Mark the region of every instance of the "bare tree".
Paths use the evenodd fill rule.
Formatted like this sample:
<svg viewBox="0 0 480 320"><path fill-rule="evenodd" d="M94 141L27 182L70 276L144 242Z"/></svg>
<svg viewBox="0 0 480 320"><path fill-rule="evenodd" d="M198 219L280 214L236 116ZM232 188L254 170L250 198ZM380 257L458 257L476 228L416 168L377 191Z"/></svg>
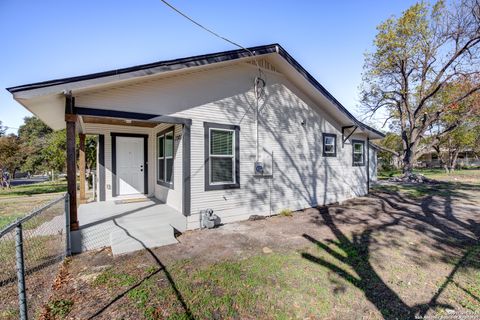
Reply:
<svg viewBox="0 0 480 320"><path fill-rule="evenodd" d="M427 131L440 120L442 116L451 106L465 101L480 89L480 0L457 0L446 5L442 0L431 6L424 2L418 3L407 9L399 18L391 17L377 27L378 33L374 41L375 51L366 55L363 78L362 93L362 103L367 110L373 114L382 109L388 113L389 118L397 121L402 141L402 156L404 176L412 175L413 164L419 155L419 146ZM439 131L437 136L442 137L454 129L464 118L469 116L471 111L467 109L457 121ZM451 83L462 83L453 94L448 94L448 101L444 99L441 104L439 97Z"/></svg>

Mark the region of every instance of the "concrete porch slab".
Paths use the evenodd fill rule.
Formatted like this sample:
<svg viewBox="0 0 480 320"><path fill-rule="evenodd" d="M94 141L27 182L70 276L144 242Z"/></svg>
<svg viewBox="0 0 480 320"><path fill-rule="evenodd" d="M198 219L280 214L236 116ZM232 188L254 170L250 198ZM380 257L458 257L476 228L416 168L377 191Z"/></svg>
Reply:
<svg viewBox="0 0 480 320"><path fill-rule="evenodd" d="M149 248L153 248L165 245L178 243L174 235L172 227L169 225L165 225L148 227L138 225L136 226L131 226L127 229L123 230L113 231L110 234L110 238L112 253L115 255L141 250Z"/></svg>
<svg viewBox="0 0 480 320"><path fill-rule="evenodd" d="M77 253L111 246L114 254L124 253L142 249L170 244L177 242L174 236L174 228L182 233L186 228L186 219L182 213L156 199L148 199L147 201L124 203L119 203L114 201L98 202L79 205L78 216L80 227L78 231L72 232L72 252Z"/></svg>

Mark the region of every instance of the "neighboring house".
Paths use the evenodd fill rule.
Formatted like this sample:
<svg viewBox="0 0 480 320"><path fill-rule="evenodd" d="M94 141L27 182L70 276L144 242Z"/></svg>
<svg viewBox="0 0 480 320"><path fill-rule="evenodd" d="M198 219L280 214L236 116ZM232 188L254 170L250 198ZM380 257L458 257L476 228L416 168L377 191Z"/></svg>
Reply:
<svg viewBox="0 0 480 320"><path fill-rule="evenodd" d="M417 161L415 165L421 168L443 168L445 164L439 156L438 152L432 148L432 149L424 153ZM467 150L463 150L459 152L457 157L456 164L457 167L480 167L480 159L476 153L473 150L469 149ZM444 159L448 158L448 150L443 148L440 150L440 154Z"/></svg>
<svg viewBox="0 0 480 320"><path fill-rule="evenodd" d="M376 148L371 148L369 140L382 138L383 134L357 120L295 60L278 44L250 48L255 58L243 49L166 61L99 73L8 88L16 100L55 130L67 128L70 195L75 199L75 133L99 135L98 160L98 200L107 202L124 198L155 197L185 217L185 229L200 228L201 210L212 209L222 223L246 219L250 216L274 214L285 208L294 210L341 201L368 193L369 180L376 180ZM254 91L255 78L259 76L257 65L261 67L260 81L256 81L258 90L263 92L259 100L258 133L256 123L257 100ZM78 227L75 202L71 206L73 230Z"/></svg>

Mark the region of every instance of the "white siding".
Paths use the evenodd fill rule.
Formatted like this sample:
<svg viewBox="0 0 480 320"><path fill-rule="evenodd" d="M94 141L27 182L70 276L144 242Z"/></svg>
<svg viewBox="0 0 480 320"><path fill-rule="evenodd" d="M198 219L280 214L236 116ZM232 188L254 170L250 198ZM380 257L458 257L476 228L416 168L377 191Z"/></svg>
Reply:
<svg viewBox="0 0 480 320"><path fill-rule="evenodd" d="M140 83L115 89L94 92L77 98L78 106L140 112L175 116L192 119L191 136L191 215L188 219L188 228L199 228L199 211L210 207L226 222L243 219L253 214L263 214L276 213L283 208L298 209L340 201L366 193L366 166L353 167L351 141L342 144L341 125L334 122L323 107L318 106L283 76L267 71L266 100L262 109L259 133L261 156L266 161L273 155L273 179L259 178L253 175L255 156L254 114L253 109L254 103L252 85L257 71L249 65L236 65L228 67ZM240 125L240 189L205 191L204 180L204 122ZM182 191L176 187L183 180L176 175L181 172L181 161L175 160L175 188L174 192L155 185L155 196L181 205ZM322 132L337 133L337 158L322 157ZM155 134L162 129L158 127L152 130L151 150L155 150ZM177 149L177 158L181 158L181 140ZM110 140L106 137L106 151L110 150ZM352 138L366 140L364 136L356 134ZM155 184L155 176L151 176L150 184ZM112 157L106 156L106 164L110 163ZM305 120L305 126L300 125Z"/></svg>

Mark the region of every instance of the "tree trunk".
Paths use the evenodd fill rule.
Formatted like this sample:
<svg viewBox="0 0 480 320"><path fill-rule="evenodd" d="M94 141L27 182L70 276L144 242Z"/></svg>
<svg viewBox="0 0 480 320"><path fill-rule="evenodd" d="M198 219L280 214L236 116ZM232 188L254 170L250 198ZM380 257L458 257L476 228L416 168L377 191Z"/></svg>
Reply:
<svg viewBox="0 0 480 320"><path fill-rule="evenodd" d="M452 158L451 156L450 167L450 172L454 172L454 171L456 167L458 157L459 153L459 150L455 150L453 153Z"/></svg>
<svg viewBox="0 0 480 320"><path fill-rule="evenodd" d="M402 135L404 153L403 151L403 177L409 177L413 175L413 171L414 163L417 158L416 156L418 143L418 137L415 132L408 133L404 132Z"/></svg>
<svg viewBox="0 0 480 320"><path fill-rule="evenodd" d="M404 150L403 161L403 169L402 169L404 177L411 176L413 173L413 163L414 159L412 149L410 146L406 146L408 147Z"/></svg>

